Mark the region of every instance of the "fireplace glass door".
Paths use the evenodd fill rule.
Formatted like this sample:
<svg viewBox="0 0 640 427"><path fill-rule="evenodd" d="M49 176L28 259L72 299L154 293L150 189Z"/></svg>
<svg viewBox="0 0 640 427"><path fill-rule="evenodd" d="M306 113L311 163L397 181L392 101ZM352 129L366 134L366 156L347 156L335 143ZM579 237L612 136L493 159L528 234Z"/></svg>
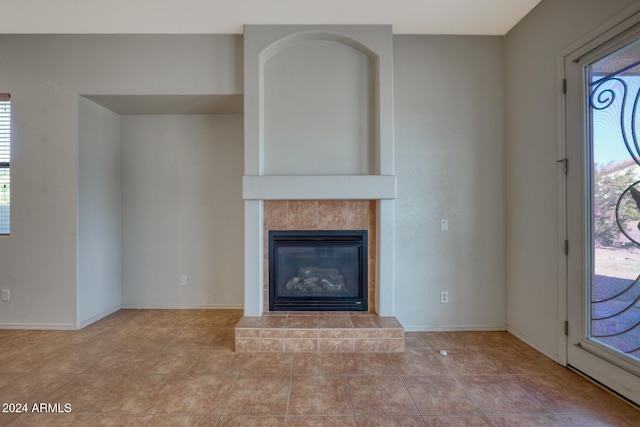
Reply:
<svg viewBox="0 0 640 427"><path fill-rule="evenodd" d="M269 231L269 307L271 311L367 311L367 230L317 231L292 231Z"/></svg>

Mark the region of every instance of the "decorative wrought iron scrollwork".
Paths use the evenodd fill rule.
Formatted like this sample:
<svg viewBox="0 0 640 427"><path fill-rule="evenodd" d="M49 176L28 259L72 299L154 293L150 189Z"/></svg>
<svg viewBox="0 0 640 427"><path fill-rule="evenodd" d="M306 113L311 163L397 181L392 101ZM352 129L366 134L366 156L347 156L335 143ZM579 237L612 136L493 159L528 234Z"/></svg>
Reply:
<svg viewBox="0 0 640 427"><path fill-rule="evenodd" d="M637 313L640 302L640 275L635 278L599 277L599 286L592 287L591 304L591 325L590 336L605 344L636 358L640 358L640 344L637 339L640 334L640 320ZM609 110L610 118L615 117L615 126L619 131L626 150L635 164L628 162L631 168L640 167L640 146L637 116L640 112L637 107L640 102L640 71L632 69L640 66L640 61L636 61L598 79L589 84L588 101L592 118L595 111ZM615 220L618 230L635 246L640 247L640 239L629 225L630 221L638 221L640 210L640 179L627 186L627 182L638 178L639 169L628 173L629 181L621 182L624 189L617 198L615 209ZM640 221L636 226L640 230Z"/></svg>
<svg viewBox="0 0 640 427"><path fill-rule="evenodd" d="M627 100L629 93L629 89L628 85L619 75L632 68L640 65L640 61L633 64L606 76L590 84L592 89L589 98L589 103L592 108L596 110L605 110L612 106L618 97L616 93L617 91L621 92L620 116L619 120L621 135L628 152L633 160L640 166L640 145L638 141L636 126L636 116L640 94L640 90L635 92L632 108L630 123L627 117Z"/></svg>

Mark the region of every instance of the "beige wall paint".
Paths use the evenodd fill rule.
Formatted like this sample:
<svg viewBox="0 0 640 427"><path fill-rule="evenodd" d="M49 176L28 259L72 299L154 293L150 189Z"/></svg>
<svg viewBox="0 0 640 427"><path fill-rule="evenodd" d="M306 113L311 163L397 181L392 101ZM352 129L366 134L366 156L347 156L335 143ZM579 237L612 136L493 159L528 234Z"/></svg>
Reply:
<svg viewBox="0 0 640 427"><path fill-rule="evenodd" d="M78 232L78 320L79 326L89 324L119 309L122 301L122 228L120 126L120 116L84 98L79 98L79 147Z"/></svg>
<svg viewBox="0 0 640 427"><path fill-rule="evenodd" d="M141 308L178 307L241 308L243 295L242 258L244 236L242 218L242 115L160 115L156 116L122 116L123 274L123 306ZM181 275L188 275L188 286L181 286Z"/></svg>
<svg viewBox="0 0 640 427"><path fill-rule="evenodd" d="M9 36L0 36L0 55L3 59L0 69L0 92L12 93L12 236L0 238L0 287L11 289L12 302L0 304L0 326L7 327L75 328L78 320L78 277L79 115L80 94L236 94L242 91L241 61L242 41L240 36L211 35L207 36Z"/></svg>
<svg viewBox="0 0 640 427"><path fill-rule="evenodd" d="M432 36L394 36L395 167L398 184L395 214L395 315L405 328L411 330L506 329L505 197L504 192L502 39L497 37ZM440 221L443 217L449 220L449 232L440 231ZM440 291L448 291L450 303L440 304Z"/></svg>
<svg viewBox="0 0 640 427"><path fill-rule="evenodd" d="M505 328L505 288L504 211L502 143L502 49L500 37L394 36L395 98L395 162L398 179L395 221L396 237L394 312L406 327L416 329ZM14 112L14 161L13 236L0 239L2 287L12 288L12 301L0 309L0 325L42 325L48 327L74 327L77 315L78 224L79 100L82 94L226 94L241 93L242 38L235 36L1 36L0 53L4 58L0 91L12 93ZM235 224L243 218L243 208L232 204L241 198L242 165L233 162L242 152L242 117L185 116L145 117L122 117L123 265L123 304L133 306L242 305L242 291L235 286L242 254L216 246L236 237ZM164 179L175 197L158 192L156 184ZM439 290L449 290L451 302L446 306L439 303ZM176 283L184 273L192 282L185 290ZM439 232L442 217L450 219L450 232ZM214 192L230 204L212 206ZM205 242L197 230L214 238ZM169 168L161 174L158 165Z"/></svg>
<svg viewBox="0 0 640 427"><path fill-rule="evenodd" d="M417 329L503 327L507 324L552 355L557 353L558 280L556 146L556 99L555 56L560 50L632 2L628 0L611 1L546 0L506 37L503 46L501 37L394 36L395 160L398 179L398 198L395 203L396 244L395 313L406 327ZM1 36L0 53L3 58L0 92L11 92L14 118L12 236L0 238L1 287L12 289L12 302L0 304L0 325L74 327L77 317L79 121L79 94L226 94L242 92L242 39L238 36L155 36ZM241 293L228 283L217 288L230 304L242 304ZM124 298L134 304L151 304L140 297L144 290L134 287L136 294ZM439 303L439 290L449 290L451 302L446 306ZM167 274L167 286L184 273L177 268ZM168 156L143 150L136 155L142 168L146 155ZM450 220L450 232L439 231L441 217ZM203 139L220 135L221 127L203 133ZM168 238L155 251L172 251ZM205 171L194 171L190 179L197 180ZM183 128L188 119L173 117ZM501 140L505 128L506 152ZM135 272L126 280L137 281ZM241 218L242 207L233 212ZM506 65L503 75L503 52Z"/></svg>
<svg viewBox="0 0 640 427"><path fill-rule="evenodd" d="M559 190L563 179L558 163L558 92L561 86L557 75L556 60L561 51L631 4L633 0L545 0L507 34L504 40L505 62L506 122L507 249L508 316L507 320L510 330L553 358L560 359L563 351L561 344L562 329L560 289L560 267L562 246L559 225Z"/></svg>

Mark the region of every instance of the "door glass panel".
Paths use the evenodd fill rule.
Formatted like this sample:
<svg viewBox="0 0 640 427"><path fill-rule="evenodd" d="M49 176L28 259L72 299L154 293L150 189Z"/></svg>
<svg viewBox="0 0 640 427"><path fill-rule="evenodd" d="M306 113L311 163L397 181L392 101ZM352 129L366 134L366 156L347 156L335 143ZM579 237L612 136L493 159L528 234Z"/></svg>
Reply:
<svg viewBox="0 0 640 427"><path fill-rule="evenodd" d="M589 217L590 231L590 278L588 286L588 329L587 338L612 350L632 361L640 362L640 110L639 106L640 86L640 41L635 41L591 64L586 68L588 111L590 207Z"/></svg>

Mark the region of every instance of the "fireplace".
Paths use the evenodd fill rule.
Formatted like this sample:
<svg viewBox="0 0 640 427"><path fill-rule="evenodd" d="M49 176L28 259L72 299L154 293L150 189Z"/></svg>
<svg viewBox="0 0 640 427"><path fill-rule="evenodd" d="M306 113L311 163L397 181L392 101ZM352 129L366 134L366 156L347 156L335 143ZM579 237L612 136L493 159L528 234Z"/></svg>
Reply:
<svg viewBox="0 0 640 427"><path fill-rule="evenodd" d="M269 235L269 311L368 311L368 306L368 271L367 258L368 234L367 230L270 230Z"/></svg>

